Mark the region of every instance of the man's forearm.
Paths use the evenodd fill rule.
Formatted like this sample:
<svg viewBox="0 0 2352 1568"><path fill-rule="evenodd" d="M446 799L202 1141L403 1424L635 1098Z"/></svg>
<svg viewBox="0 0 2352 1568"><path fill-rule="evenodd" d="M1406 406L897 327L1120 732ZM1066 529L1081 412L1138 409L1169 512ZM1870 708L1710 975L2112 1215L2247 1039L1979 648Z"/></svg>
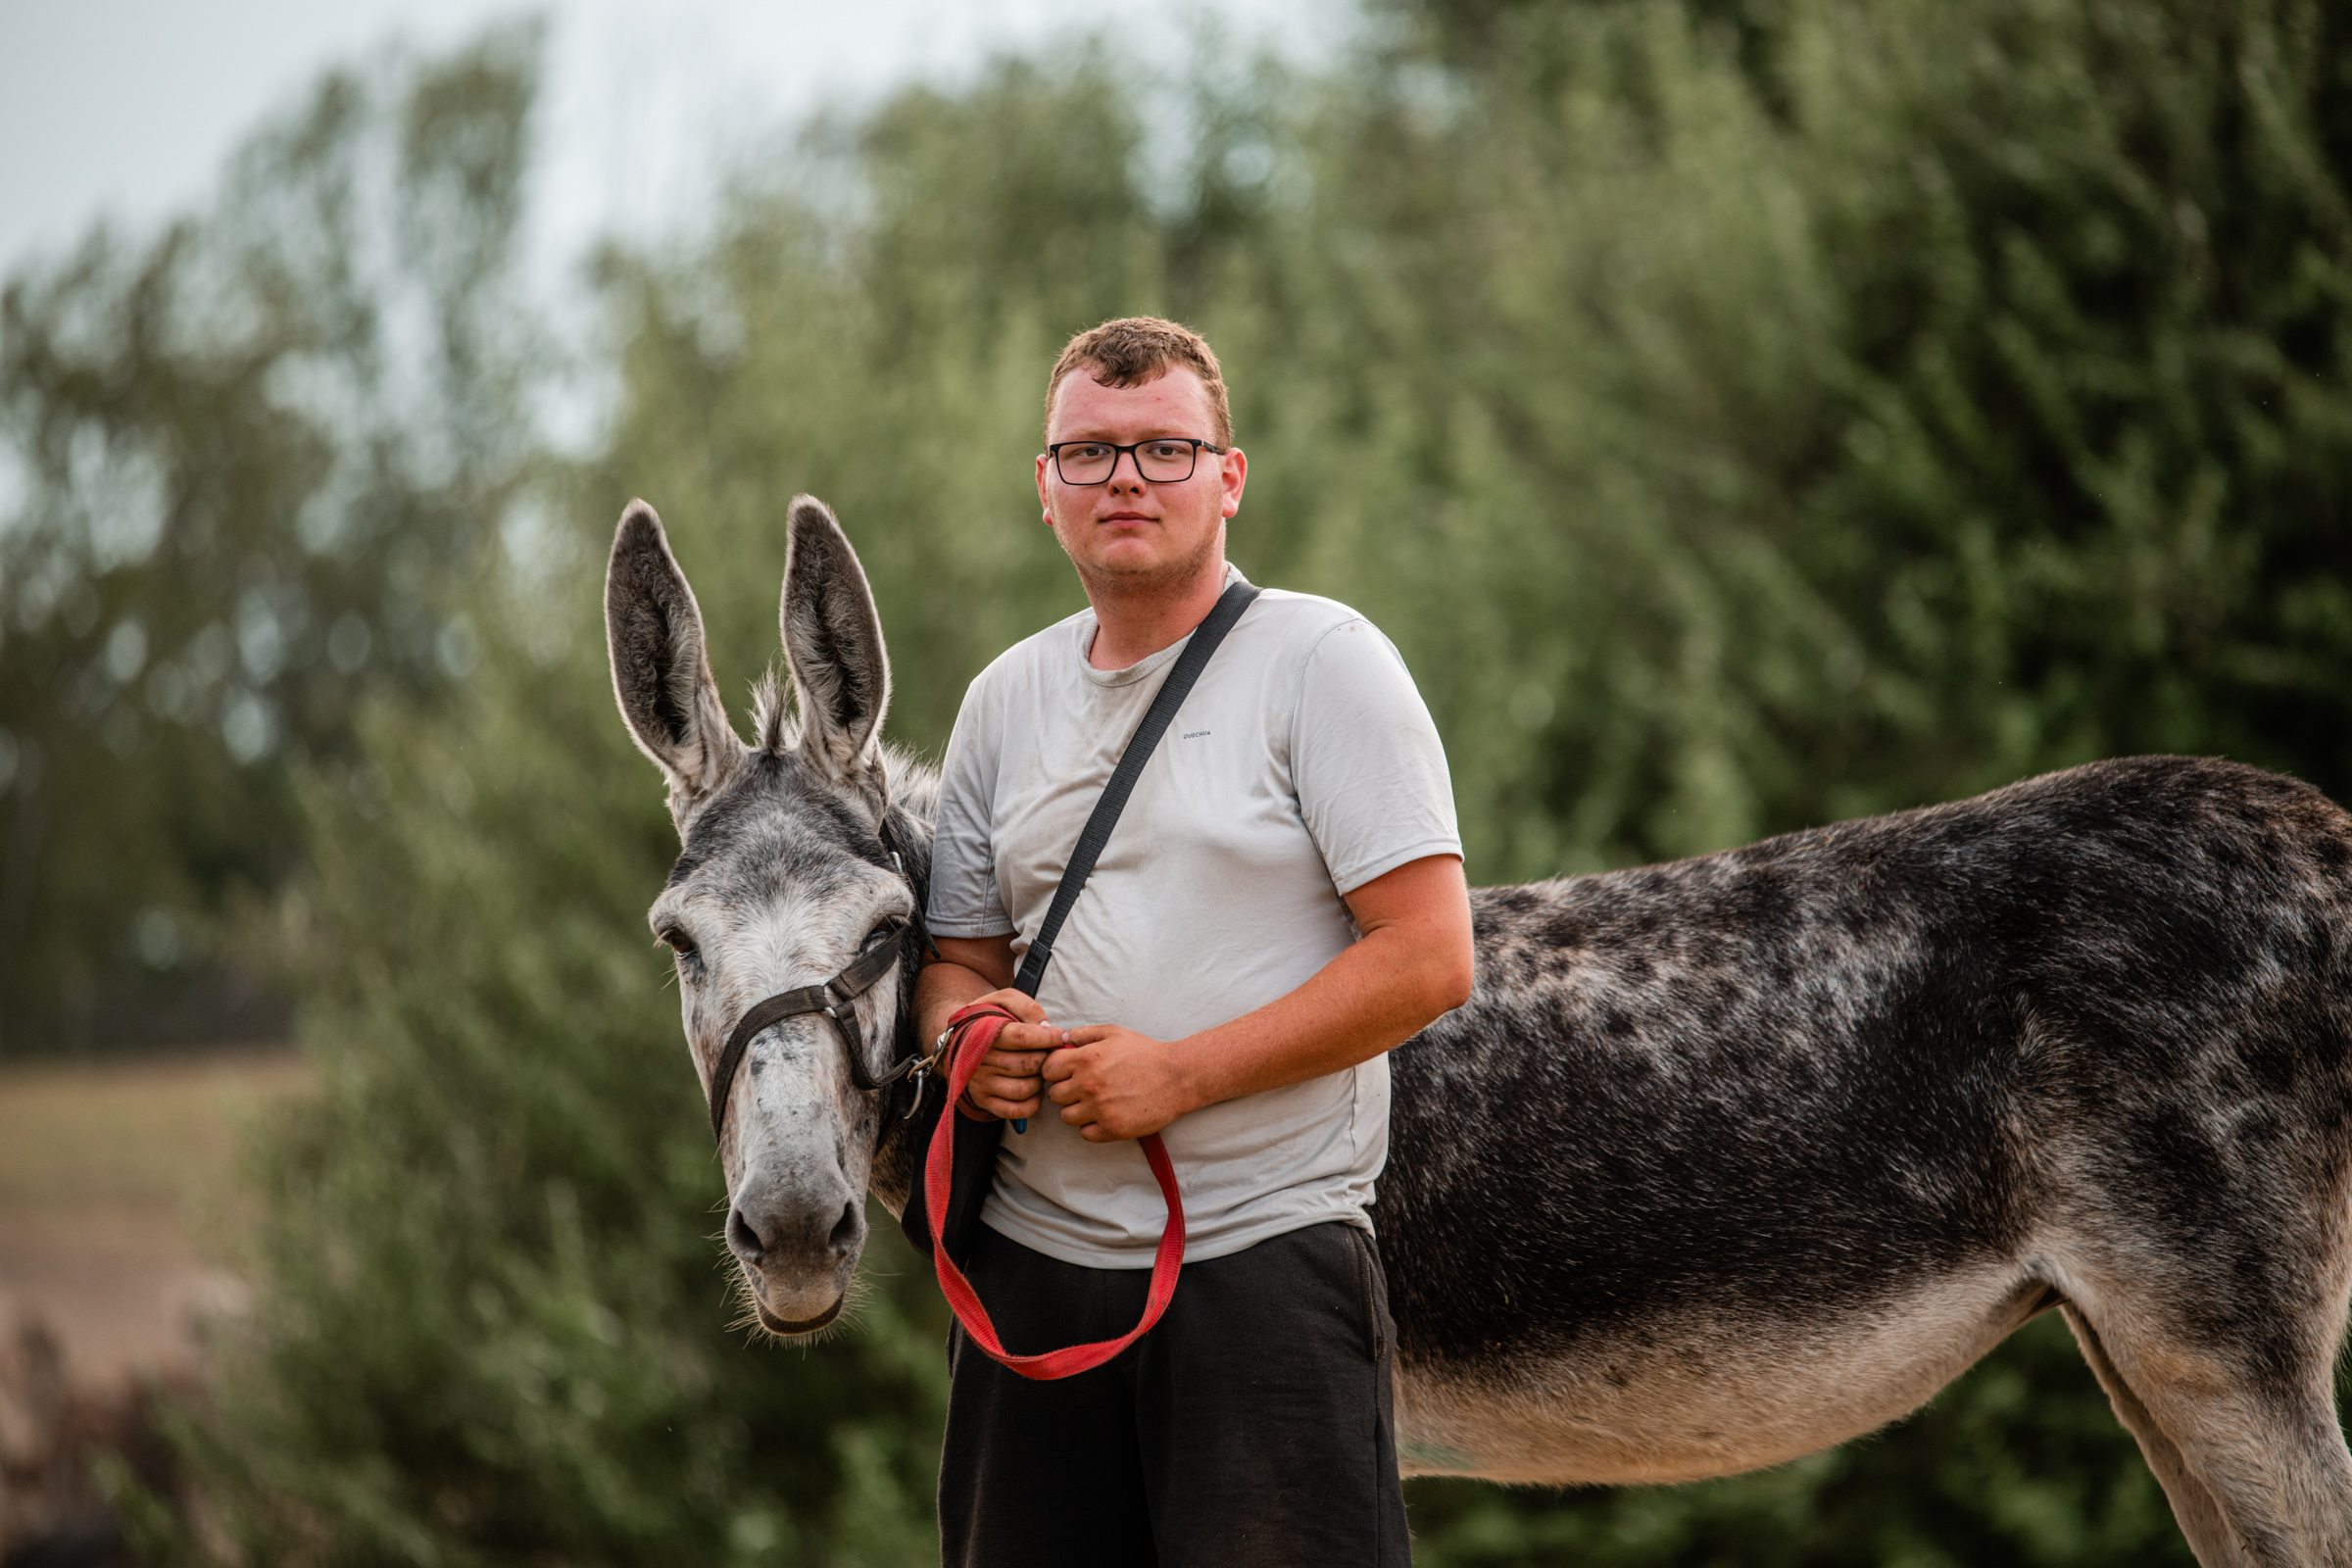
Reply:
<svg viewBox="0 0 2352 1568"><path fill-rule="evenodd" d="M1066 1031L1067 1046L1045 1059L1046 1098L1092 1143L1152 1134L1193 1109L1343 1070L1384 1053L1467 999L1474 979L1473 920L1458 856L1433 854L1395 867L1346 895L1361 936L1290 993L1225 1024L1165 1044L1117 1024L1083 1026Z"/></svg>
<svg viewBox="0 0 2352 1568"><path fill-rule="evenodd" d="M1173 1044L1193 1108L1296 1083L1353 1066L1393 1048L1467 999L1471 977L1466 956L1412 926L1397 925L1371 932L1343 951L1299 987L1251 1012Z"/></svg>
<svg viewBox="0 0 2352 1568"><path fill-rule="evenodd" d="M918 974L915 1001L916 1021L925 1041L937 1038L954 1012L971 1002L992 997L1021 1021L1005 1024L957 1103L962 1113L975 1119L1027 1117L1040 1110L1042 1084L1037 1075L1046 1052L1062 1043L1063 1032L1047 1028L1035 1000L1010 989L1014 971L1009 938L972 939L937 938L941 956Z"/></svg>
<svg viewBox="0 0 2352 1568"><path fill-rule="evenodd" d="M915 997L915 1008L918 1036L928 1050L928 1043L937 1037L956 1009L1000 988L991 979L960 963L943 957L926 964L918 975Z"/></svg>

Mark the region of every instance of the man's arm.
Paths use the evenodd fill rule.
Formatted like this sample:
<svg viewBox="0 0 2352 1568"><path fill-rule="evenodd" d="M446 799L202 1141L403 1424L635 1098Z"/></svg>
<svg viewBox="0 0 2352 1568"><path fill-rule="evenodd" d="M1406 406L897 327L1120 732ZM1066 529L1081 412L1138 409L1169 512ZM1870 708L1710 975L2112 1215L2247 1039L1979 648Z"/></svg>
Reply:
<svg viewBox="0 0 2352 1568"><path fill-rule="evenodd" d="M929 917L939 956L918 974L914 1009L921 1041L935 1041L955 1010L981 1000L999 1004L1020 1021L1006 1025L957 1103L972 1118L1032 1116L1041 1108L1042 1083L1038 1074L1045 1051L1063 1043L1063 1032L1051 1029L1038 1003L1013 988L1015 972L1011 930L986 935L950 936L939 932L942 924L985 932L995 924L1008 927L995 879L988 804L994 797L996 713L983 676L968 687L942 762L936 809Z"/></svg>
<svg viewBox="0 0 2352 1568"><path fill-rule="evenodd" d="M1048 1096L1089 1142L1109 1142L1156 1132L1189 1110L1346 1069L1393 1048L1469 998L1473 975L1472 928L1462 861L1449 854L1407 861L1345 896L1361 936L1295 990L1239 1018L1176 1042L1162 1043L1113 1024L1062 1032L1070 1047L1053 1052L1043 1063Z"/></svg>
<svg viewBox="0 0 2352 1568"><path fill-rule="evenodd" d="M1045 1053L1067 1040L1067 1032L1050 1027L1041 1005L1032 998L1012 988L1015 971L1010 934L982 938L935 937L941 957L925 965L917 977L915 1006L920 1040L935 1040L956 1010L981 1000L1003 1005L1022 1021L1006 1025L970 1083L959 1107L967 1115L982 1120L981 1112L1007 1120L1034 1115L1041 1109L1042 1081L1039 1075Z"/></svg>

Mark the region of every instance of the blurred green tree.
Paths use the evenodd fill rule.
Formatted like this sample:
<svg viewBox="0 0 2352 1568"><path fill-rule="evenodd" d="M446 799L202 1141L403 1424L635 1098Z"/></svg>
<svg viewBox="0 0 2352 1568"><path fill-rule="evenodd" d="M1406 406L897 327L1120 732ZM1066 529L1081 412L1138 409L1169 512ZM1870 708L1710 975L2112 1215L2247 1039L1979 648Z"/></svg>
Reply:
<svg viewBox="0 0 2352 1568"><path fill-rule="evenodd" d="M1340 421L1373 418L1385 377L1411 389L1371 458L1327 427L1317 444L1396 471L1392 494L1411 526L1318 531L1355 597L1475 688L1440 693L1449 740L1467 746L1474 860L1504 876L1688 853L1804 823L1951 796L2099 755L2167 750L2225 752L2352 793L2344 671L2352 662L2352 539L2344 484L2347 107L2345 19L2323 5L2093 7L2071 0L1995 0L1970 7L1815 0L1776 10L1766 92L1729 34L1672 4L1513 10L1512 45L1438 74L1410 56L1350 86L1312 218L1263 254L1286 277L1266 292L1321 304L1302 373ZM1500 566L1473 597L1505 609L1481 617L1412 584ZM1268 476L1301 471L1262 436L1253 450Z"/></svg>
<svg viewBox="0 0 2352 1568"><path fill-rule="evenodd" d="M0 1054L167 1041L229 1027L278 1027L256 966L228 953L226 916L241 902L268 897L302 857L287 783L290 760L341 767L352 760L351 713L368 692L421 698L471 671L475 632L449 605L449 587L483 558L506 496L535 450L523 404L531 368L544 352L517 304L514 267L537 44L525 27L442 61L326 77L304 106L243 147L211 210L141 242L100 227L63 262L29 265L0 290L0 458L15 492L0 529Z"/></svg>

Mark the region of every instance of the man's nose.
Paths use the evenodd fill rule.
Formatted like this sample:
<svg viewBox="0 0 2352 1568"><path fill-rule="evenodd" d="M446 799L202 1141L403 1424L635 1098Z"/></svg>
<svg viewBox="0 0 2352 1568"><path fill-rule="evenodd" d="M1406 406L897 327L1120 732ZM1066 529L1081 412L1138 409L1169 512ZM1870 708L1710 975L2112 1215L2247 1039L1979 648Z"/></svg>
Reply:
<svg viewBox="0 0 2352 1568"><path fill-rule="evenodd" d="M1140 491L1148 482L1142 474L1140 468L1140 455L1131 451L1122 451L1114 454L1114 466L1105 484L1114 489L1125 488ZM1127 469L1130 476L1122 485L1121 474L1122 466Z"/></svg>

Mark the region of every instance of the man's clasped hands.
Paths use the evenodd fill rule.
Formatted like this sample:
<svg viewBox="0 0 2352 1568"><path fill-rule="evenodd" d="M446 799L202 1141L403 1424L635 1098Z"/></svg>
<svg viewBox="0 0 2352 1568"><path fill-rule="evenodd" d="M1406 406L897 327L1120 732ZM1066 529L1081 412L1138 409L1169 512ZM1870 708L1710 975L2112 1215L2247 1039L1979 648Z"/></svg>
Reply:
<svg viewBox="0 0 2352 1568"><path fill-rule="evenodd" d="M993 1004L1012 1013L1017 1021L1006 1024L969 1082L958 1107L969 1119L1017 1119L1039 1115L1049 1100L1088 1142L1108 1143L1153 1134L1199 1103L1183 1069L1183 1051L1121 1026L1106 1024L1064 1029L1051 1025L1038 1000L1014 989L1004 989L978 999L974 1005Z"/></svg>

